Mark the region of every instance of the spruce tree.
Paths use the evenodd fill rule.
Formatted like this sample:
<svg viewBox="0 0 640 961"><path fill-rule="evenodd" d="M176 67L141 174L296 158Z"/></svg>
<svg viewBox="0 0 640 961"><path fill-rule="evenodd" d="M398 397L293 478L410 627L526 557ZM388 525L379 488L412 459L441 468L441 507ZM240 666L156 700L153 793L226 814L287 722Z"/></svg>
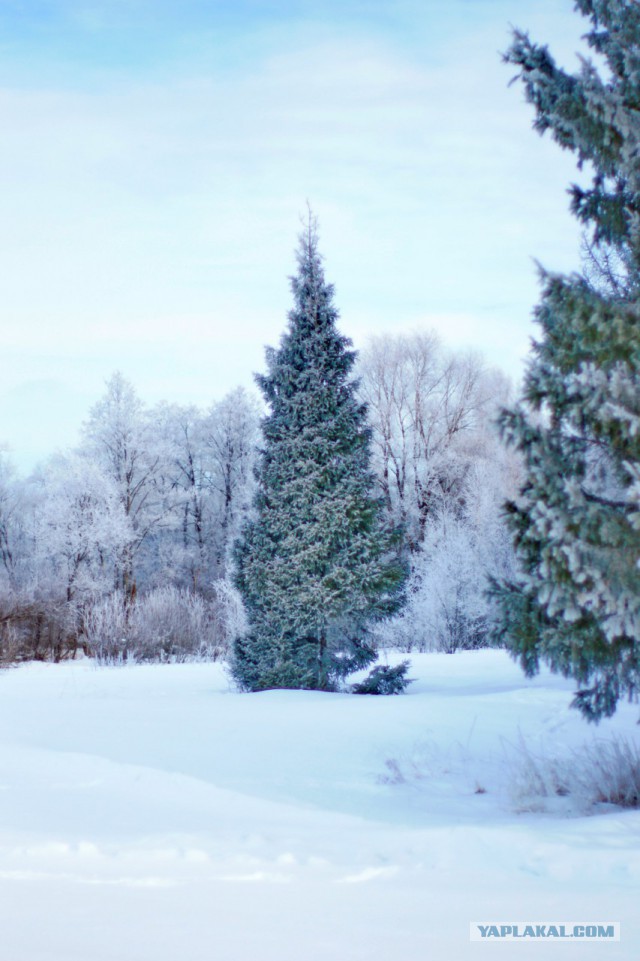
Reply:
<svg viewBox="0 0 640 961"><path fill-rule="evenodd" d="M502 415L503 436L524 454L527 480L518 500L507 507L523 572L518 582L496 586L502 616L500 636L530 676L538 670L540 660L578 683L573 703L591 721L613 714L621 696L636 697L640 681L640 7L637 0L577 0L576 9L591 21L585 38L597 60L582 59L579 71L572 75L559 68L546 47L533 43L525 33L517 32L504 60L517 66L527 99L536 110L534 126L541 133L548 130L560 146L575 153L579 167L587 164L589 185L570 188L572 211L584 226L588 256L582 273L566 276L542 272L543 292L535 313L541 332L530 357L521 405Z"/></svg>
<svg viewBox="0 0 640 961"><path fill-rule="evenodd" d="M398 609L405 572L399 560L397 534L383 528L370 465L370 434L365 406L357 399L357 383L350 377L356 356L347 338L335 327L339 315L333 303L333 286L325 282L315 223L310 215L297 252L298 274L290 280L295 303L278 350L267 348L267 373L256 378L270 410L262 424L263 443L258 465L254 513L236 550L236 582L246 607L250 630L234 644L232 671L237 682L245 691L275 688L334 690L342 678L376 659L369 632L372 622Z"/></svg>

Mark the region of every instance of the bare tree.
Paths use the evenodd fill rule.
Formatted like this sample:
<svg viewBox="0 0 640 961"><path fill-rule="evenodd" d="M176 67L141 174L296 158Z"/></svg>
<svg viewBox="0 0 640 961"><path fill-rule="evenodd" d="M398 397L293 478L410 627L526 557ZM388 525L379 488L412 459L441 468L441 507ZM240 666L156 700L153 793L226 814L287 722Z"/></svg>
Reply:
<svg viewBox="0 0 640 961"><path fill-rule="evenodd" d="M243 519L250 507L254 486L254 469L261 409L257 397L238 387L213 406L203 424L202 439L202 450L208 468L206 478L216 520L215 577L223 577L227 574L232 548Z"/></svg>
<svg viewBox="0 0 640 961"><path fill-rule="evenodd" d="M373 434L374 464L381 493L391 521L404 526L410 547L415 551L423 540L428 517L445 500L451 504L462 496L464 479L498 401L505 399L506 383L493 371L488 370L480 358L470 353L453 353L444 351L434 333L417 333L412 335L384 336L372 339L359 358L360 392L368 407Z"/></svg>
<svg viewBox="0 0 640 961"><path fill-rule="evenodd" d="M108 380L106 394L92 409L83 429L83 452L101 466L116 485L124 512L131 526L132 539L123 550L116 565L114 586L129 597L136 593L136 563L144 543L161 526L174 523L175 515L174 487L168 472L168 452L162 436L154 427L154 420L137 396L133 387L118 371Z"/></svg>

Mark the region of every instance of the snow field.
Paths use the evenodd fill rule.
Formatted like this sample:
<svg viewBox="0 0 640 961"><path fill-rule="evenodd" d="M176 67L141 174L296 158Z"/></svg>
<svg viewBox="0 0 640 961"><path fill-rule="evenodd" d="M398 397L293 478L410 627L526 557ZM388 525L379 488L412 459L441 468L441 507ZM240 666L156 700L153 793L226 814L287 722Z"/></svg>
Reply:
<svg viewBox="0 0 640 961"><path fill-rule="evenodd" d="M561 756L583 743L617 734L638 740L637 707L622 704L615 718L592 729L569 706L571 684L546 673L529 682L502 651L481 651L447 655L414 655L410 674L417 679L405 696L382 698L283 690L243 696L232 691L222 665L209 663L97 669L89 660L58 665L31 664L0 675L0 959L10 961L299 961L368 961L490 957L637 958L640 945L637 901L640 884L640 812L603 806L587 815L577 798L513 798L511 783L522 745L537 755ZM620 920L621 943L470 944L470 920Z"/></svg>

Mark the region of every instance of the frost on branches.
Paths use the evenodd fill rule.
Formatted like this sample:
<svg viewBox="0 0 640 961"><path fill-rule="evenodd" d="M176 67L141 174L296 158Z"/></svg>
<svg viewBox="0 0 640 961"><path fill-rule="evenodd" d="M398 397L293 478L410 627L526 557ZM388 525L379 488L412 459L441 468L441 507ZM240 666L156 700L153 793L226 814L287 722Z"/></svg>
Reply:
<svg viewBox="0 0 640 961"><path fill-rule="evenodd" d="M407 605L401 613L380 625L376 632L379 642L386 647L397 647L406 652L432 650L449 652L486 646L495 620L495 602L488 594L489 580L513 576L515 570L514 553L509 533L501 515L501 508L507 493L507 482L512 454L498 447L497 437L470 466L457 498L442 498L429 517L421 547L412 557L412 568L407 587ZM516 485L510 486L512 495Z"/></svg>
<svg viewBox="0 0 640 961"><path fill-rule="evenodd" d="M257 378L270 410L262 425L263 447L259 461L255 511L237 551L237 584L245 604L250 630L235 644L233 673L240 686L250 691L271 688L332 689L348 674L371 663L375 658L368 625L397 609L404 573L392 535L383 528L378 500L373 496L374 479L370 466L370 436L365 407L356 396L356 382L350 377L355 359L348 340L337 331L332 286L325 282L314 223L310 220L298 250L298 274L291 280L295 304L279 349L267 351L268 373Z"/></svg>
<svg viewBox="0 0 640 961"><path fill-rule="evenodd" d="M517 31L505 61L517 66L528 98L536 110L535 129L550 132L559 145L575 152L580 167L587 161L594 172L590 188L572 187L572 211L586 228L588 257L583 275L560 276L543 273L543 294L535 315L543 334L534 346L520 406L502 415L503 436L525 456L526 484L509 509L523 576L497 586L501 612L500 634L529 675L536 672L540 659L580 684L573 703L592 721L613 714L621 696L637 696L640 675L640 4L626 0L578 0L576 6L592 23L586 39L602 68L585 59L575 76L559 69L547 50Z"/></svg>

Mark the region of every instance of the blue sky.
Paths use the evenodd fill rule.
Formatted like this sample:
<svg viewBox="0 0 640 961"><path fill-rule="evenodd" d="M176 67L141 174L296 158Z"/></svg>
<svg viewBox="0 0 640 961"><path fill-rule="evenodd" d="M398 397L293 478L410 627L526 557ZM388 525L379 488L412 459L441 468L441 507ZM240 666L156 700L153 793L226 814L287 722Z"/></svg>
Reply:
<svg viewBox="0 0 640 961"><path fill-rule="evenodd" d="M293 248L307 198L318 214L328 279L334 282L344 330L359 346L369 334L435 328L449 345L482 350L487 360L518 377L533 329L530 315L538 293L533 257L552 269L569 270L578 264L578 232L567 211L566 187L577 176L572 158L531 131L532 114L497 53L508 45L510 21L527 28L571 67L584 25L569 0L400 0L396 2L217 2L210 0L4 0L0 7L0 118L4 135L0 162L0 295L5 365L0 397L0 434L22 466L76 440L77 428L113 370L121 369L145 399L206 405L263 368L263 345L277 343L290 304L287 278L294 268Z"/></svg>

